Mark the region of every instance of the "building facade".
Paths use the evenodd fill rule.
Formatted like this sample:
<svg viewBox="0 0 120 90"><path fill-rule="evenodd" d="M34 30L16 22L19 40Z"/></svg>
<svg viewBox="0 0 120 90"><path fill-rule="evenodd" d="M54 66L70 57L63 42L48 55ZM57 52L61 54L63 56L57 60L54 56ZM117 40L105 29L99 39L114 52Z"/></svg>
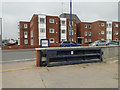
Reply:
<svg viewBox="0 0 120 90"><path fill-rule="evenodd" d="M19 40L21 46L22 45L30 45L30 22L21 22L19 24L20 28L20 32L19 35L20 33L19 38L20 42Z"/></svg>
<svg viewBox="0 0 120 90"><path fill-rule="evenodd" d="M49 46L53 47L55 46L59 46L60 42L63 41L68 41L70 39L69 26L70 20L67 18L60 18L57 16L51 16L40 14L34 14L31 20L29 21L31 22L20 22L20 31L19 29L20 37L20 45L27 45L36 46L40 46L40 43L41 39L48 39L49 41ZM74 42L76 42L76 20L74 19L72 20L73 24L73 30L72 37Z"/></svg>
<svg viewBox="0 0 120 90"><path fill-rule="evenodd" d="M39 14L34 14L31 19L30 22L26 22L22 21L19 22L19 45L27 45L36 46L40 46L40 43L41 39L48 39L49 41L49 46L53 47L58 46L63 41L70 41L70 29L69 31L70 25L70 21L69 14L65 14L67 13L63 14L62 14L58 17L59 16L54 16ZM72 28L73 26L72 35L72 41L77 43L84 44L88 42L93 42L99 40L120 40L120 22L103 21L87 22L81 22L77 15L73 14L72 17Z"/></svg>

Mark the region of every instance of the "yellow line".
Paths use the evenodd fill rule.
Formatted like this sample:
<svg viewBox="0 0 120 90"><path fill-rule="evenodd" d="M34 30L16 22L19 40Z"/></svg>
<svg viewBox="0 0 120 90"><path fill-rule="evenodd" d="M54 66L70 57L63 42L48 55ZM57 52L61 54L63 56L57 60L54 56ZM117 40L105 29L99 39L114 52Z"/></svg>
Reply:
<svg viewBox="0 0 120 90"><path fill-rule="evenodd" d="M6 70L0 71L1 72L5 72L16 71L23 70L36 68L41 68L39 67L31 67L27 68L17 69L8 70Z"/></svg>

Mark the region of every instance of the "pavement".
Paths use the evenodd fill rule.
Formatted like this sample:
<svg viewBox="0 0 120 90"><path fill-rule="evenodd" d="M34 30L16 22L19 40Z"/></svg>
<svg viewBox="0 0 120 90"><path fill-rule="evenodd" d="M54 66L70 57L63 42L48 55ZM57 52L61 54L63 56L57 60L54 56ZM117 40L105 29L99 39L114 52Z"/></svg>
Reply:
<svg viewBox="0 0 120 90"><path fill-rule="evenodd" d="M104 62L94 63L90 63L71 65L60 66L50 67L36 67L36 62L34 61L14 62L12 63L6 63L2 65L2 88L118 88L118 62L117 57L113 57L115 58L106 59Z"/></svg>

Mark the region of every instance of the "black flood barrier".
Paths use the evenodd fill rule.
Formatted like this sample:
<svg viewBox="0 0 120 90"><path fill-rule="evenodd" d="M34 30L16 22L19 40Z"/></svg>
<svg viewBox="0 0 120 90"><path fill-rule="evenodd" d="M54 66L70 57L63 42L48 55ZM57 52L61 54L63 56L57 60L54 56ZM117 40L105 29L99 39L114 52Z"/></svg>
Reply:
<svg viewBox="0 0 120 90"><path fill-rule="evenodd" d="M40 53L39 58L40 62L39 62L40 64L38 65L43 66L51 66L66 65L74 64L87 63L98 62L102 62L102 57L103 53L100 48L80 48L78 49L53 49L41 51L40 51L39 55Z"/></svg>

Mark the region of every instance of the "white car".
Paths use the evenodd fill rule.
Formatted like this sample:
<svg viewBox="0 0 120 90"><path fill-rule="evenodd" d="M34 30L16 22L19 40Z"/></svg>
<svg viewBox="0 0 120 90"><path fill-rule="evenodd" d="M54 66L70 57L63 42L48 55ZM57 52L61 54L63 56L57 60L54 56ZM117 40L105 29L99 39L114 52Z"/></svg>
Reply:
<svg viewBox="0 0 120 90"><path fill-rule="evenodd" d="M99 40L97 41L96 41L90 44L89 46L107 46L108 42L104 40Z"/></svg>

